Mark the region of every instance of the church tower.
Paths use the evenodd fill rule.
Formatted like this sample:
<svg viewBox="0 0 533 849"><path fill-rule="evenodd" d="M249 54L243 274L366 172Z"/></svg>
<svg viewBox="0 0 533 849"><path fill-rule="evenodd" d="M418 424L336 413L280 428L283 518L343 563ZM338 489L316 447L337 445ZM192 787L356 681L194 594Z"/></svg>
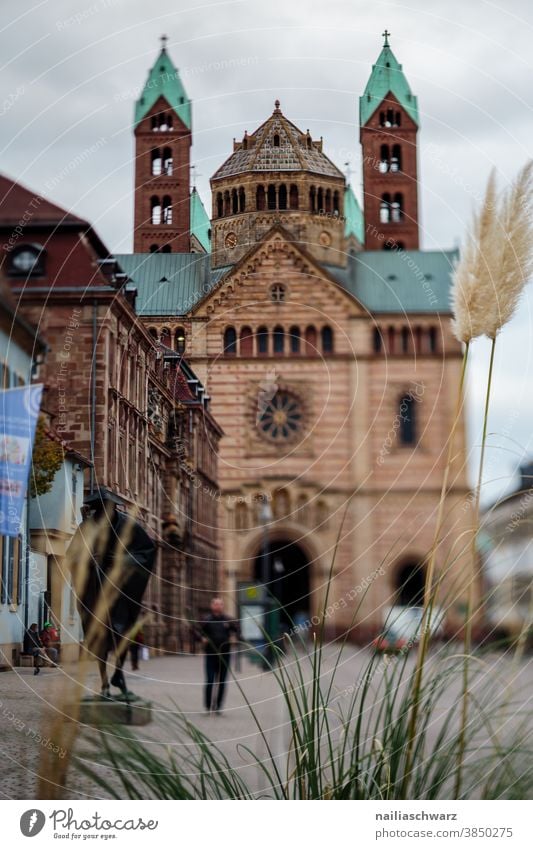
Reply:
<svg viewBox="0 0 533 849"><path fill-rule="evenodd" d="M371 74L360 102L360 139L363 155L364 210L365 226L365 246L366 250L397 249L413 250L419 248L417 154L417 136L419 121L417 98L413 95L402 69L389 46L389 33L385 31L383 48Z"/></svg>
<svg viewBox="0 0 533 849"><path fill-rule="evenodd" d="M135 105L135 201L134 224L134 252L190 252L190 155L192 122L191 105L176 69L166 51L166 36L162 36L162 50L149 74L141 95Z"/></svg>

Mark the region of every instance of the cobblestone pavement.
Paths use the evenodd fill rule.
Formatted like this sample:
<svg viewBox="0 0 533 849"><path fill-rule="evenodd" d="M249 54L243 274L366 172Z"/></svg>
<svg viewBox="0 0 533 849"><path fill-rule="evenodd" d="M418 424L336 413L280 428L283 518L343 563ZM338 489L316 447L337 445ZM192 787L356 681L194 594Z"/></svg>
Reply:
<svg viewBox="0 0 533 849"><path fill-rule="evenodd" d="M176 703L198 727L220 746L258 796L264 788L264 779L259 769L238 745L247 746L260 757L266 756L266 744L257 731L256 725L239 687L244 691L266 733L269 745L284 765L288 741L287 716L273 673L262 671L245 657L241 662L241 671L234 671L236 681L229 679L225 706L222 716L205 715L202 708L203 662L202 656L157 657L142 663L139 673L128 672L128 685L138 695L153 702L153 722L135 731L143 738L172 745L171 732L163 714L174 711ZM58 758L66 757L61 746L62 732L56 728L59 739L51 739L50 720L59 716L75 670L68 667L59 670L45 669L37 677L29 667L0 673L0 748L3 765L0 793L1 798L36 799L42 751L47 747ZM517 668L504 656L495 655L487 660L483 679L493 682L494 693L502 693L510 681L525 703L533 696L533 662L526 658ZM343 691L352 689L365 670L369 657L366 651L351 647L346 649L336 675L336 690L342 700ZM68 772L66 798L101 797L105 795L88 780ZM85 682L85 695L99 692L99 681L95 664L89 664ZM325 666L332 668L337 649L328 649L325 656ZM451 705L458 692L458 685L448 687L446 702ZM161 755L162 745L155 745L155 751ZM377 693L379 682L372 681Z"/></svg>

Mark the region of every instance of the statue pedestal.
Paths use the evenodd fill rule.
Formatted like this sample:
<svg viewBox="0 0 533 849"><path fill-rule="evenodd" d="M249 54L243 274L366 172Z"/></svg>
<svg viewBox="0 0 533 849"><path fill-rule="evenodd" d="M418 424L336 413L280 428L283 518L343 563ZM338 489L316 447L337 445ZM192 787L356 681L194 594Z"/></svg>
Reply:
<svg viewBox="0 0 533 849"><path fill-rule="evenodd" d="M121 696L107 698L97 697L87 697L80 702L79 721L84 724L97 725L113 725L120 724L136 726L143 726L152 721L152 704L136 696L132 696L127 699Z"/></svg>

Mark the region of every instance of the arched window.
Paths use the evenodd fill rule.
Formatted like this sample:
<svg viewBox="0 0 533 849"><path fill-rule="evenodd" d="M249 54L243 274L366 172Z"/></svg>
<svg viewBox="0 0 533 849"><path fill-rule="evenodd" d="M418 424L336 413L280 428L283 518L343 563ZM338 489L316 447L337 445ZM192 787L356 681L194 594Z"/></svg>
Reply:
<svg viewBox="0 0 533 849"><path fill-rule="evenodd" d="M161 206L159 197L155 196L152 196L151 201L151 223L158 226L161 222Z"/></svg>
<svg viewBox="0 0 533 849"><path fill-rule="evenodd" d="M216 201L217 215L218 218L223 217L223 197L221 192L218 192L216 197Z"/></svg>
<svg viewBox="0 0 533 849"><path fill-rule="evenodd" d="M256 191L256 210L261 211L265 209L265 193L264 186L258 184Z"/></svg>
<svg viewBox="0 0 533 849"><path fill-rule="evenodd" d="M163 224L172 224L173 217L172 204L170 196L166 195L163 199Z"/></svg>
<svg viewBox="0 0 533 849"><path fill-rule="evenodd" d="M435 327L429 327L429 349L431 353L437 353L437 331Z"/></svg>
<svg viewBox="0 0 533 849"><path fill-rule="evenodd" d="M317 333L315 327L311 326L308 326L305 331L305 342L306 354L311 356L316 355L317 351Z"/></svg>
<svg viewBox="0 0 533 849"><path fill-rule="evenodd" d="M340 195L338 191L335 191L333 195L333 211L336 213L340 213Z"/></svg>
<svg viewBox="0 0 533 849"><path fill-rule="evenodd" d="M228 217L231 213L231 200L229 191L226 190L224 193L224 215Z"/></svg>
<svg viewBox="0 0 533 849"><path fill-rule="evenodd" d="M275 133L273 137L273 146L276 147L280 147L280 138L279 134Z"/></svg>
<svg viewBox="0 0 533 849"><path fill-rule="evenodd" d="M328 326L324 326L321 330L321 337L322 353L333 353L333 332L332 328Z"/></svg>
<svg viewBox="0 0 533 849"><path fill-rule="evenodd" d="M289 206L291 210L298 209L299 204L298 197L298 188L296 184L291 184L289 192Z"/></svg>
<svg viewBox="0 0 533 849"><path fill-rule="evenodd" d="M319 189L318 187L317 198L317 202L318 212L324 211L323 189L320 187Z"/></svg>
<svg viewBox="0 0 533 849"><path fill-rule="evenodd" d="M401 334L401 341L402 353L408 353L409 347L409 331L407 327L402 327Z"/></svg>
<svg viewBox="0 0 533 849"><path fill-rule="evenodd" d="M165 147L163 153L163 169L166 176L171 176L173 172L173 158L172 149L169 147Z"/></svg>
<svg viewBox="0 0 533 849"><path fill-rule="evenodd" d="M400 398L399 407L399 418L400 422L399 433L399 440L402 445L414 445L416 442L416 402L410 392Z"/></svg>
<svg viewBox="0 0 533 849"><path fill-rule="evenodd" d="M161 174L162 166L161 152L159 148L151 150L151 172L153 176L157 176Z"/></svg>
<svg viewBox="0 0 533 849"><path fill-rule="evenodd" d="M252 329L247 326L241 329L240 338L240 348L239 352L241 356L253 356L253 336Z"/></svg>
<svg viewBox="0 0 533 849"><path fill-rule="evenodd" d="M234 215L238 213L238 194L236 189L234 188L232 191L231 195L232 209L232 214L235 214Z"/></svg>
<svg viewBox="0 0 533 849"><path fill-rule="evenodd" d="M159 251L159 247L157 244L153 244L151 245L150 246L150 253L155 253Z"/></svg>
<svg viewBox="0 0 533 849"><path fill-rule="evenodd" d="M161 252L164 253L171 253L171 246L167 243L161 248Z"/></svg>
<svg viewBox="0 0 533 849"><path fill-rule="evenodd" d="M388 329L387 338L387 345L389 354L393 354L395 350L395 329L391 325Z"/></svg>
<svg viewBox="0 0 533 849"><path fill-rule="evenodd" d="M274 353L284 353L284 329L279 325L274 328L273 335L273 347Z"/></svg>
<svg viewBox="0 0 533 849"><path fill-rule="evenodd" d="M392 109L388 109L386 113L386 119L385 126L388 127L392 127L394 124L394 113Z"/></svg>
<svg viewBox="0 0 533 849"><path fill-rule="evenodd" d="M385 112L383 111L380 112L379 122L381 127L384 127L386 122Z"/></svg>
<svg viewBox="0 0 533 849"><path fill-rule="evenodd" d="M186 342L185 331L183 327L178 327L175 332L175 349L177 353L181 354L185 353L186 346Z"/></svg>
<svg viewBox="0 0 533 849"><path fill-rule="evenodd" d="M373 331L373 349L375 353L380 353L382 350L382 338L380 329L376 326Z"/></svg>
<svg viewBox="0 0 533 849"><path fill-rule="evenodd" d="M325 193L325 209L328 214L332 211L332 194L330 189L327 189Z"/></svg>
<svg viewBox="0 0 533 849"><path fill-rule="evenodd" d="M236 503L235 519L236 529L239 530L245 530L248 526L248 509L246 504L243 500Z"/></svg>
<svg viewBox="0 0 533 849"><path fill-rule="evenodd" d="M415 350L417 354L421 354L422 350L423 332L421 327L417 326L414 331L415 339Z"/></svg>
<svg viewBox="0 0 533 849"><path fill-rule="evenodd" d="M237 351L237 336L236 331L234 327L227 327L224 333L224 353L227 355L236 355Z"/></svg>
<svg viewBox="0 0 533 849"><path fill-rule="evenodd" d="M403 195L400 193L395 193L393 201L391 207L392 208L391 217L392 222L400 222L403 218Z"/></svg>
<svg viewBox="0 0 533 849"><path fill-rule="evenodd" d="M316 212L316 190L314 186L311 186L310 191L310 208L311 212Z"/></svg>
<svg viewBox="0 0 533 849"><path fill-rule="evenodd" d="M170 329L165 327L161 329L160 338L160 344L168 348L172 348L172 339Z"/></svg>
<svg viewBox="0 0 533 849"><path fill-rule="evenodd" d="M401 251L405 250L405 246L403 242L401 241L399 241L395 243L395 246L396 250Z"/></svg>
<svg viewBox="0 0 533 849"><path fill-rule="evenodd" d="M242 187L240 187L239 192L239 212L244 212L246 207L245 200L245 189Z"/></svg>
<svg viewBox="0 0 533 849"><path fill-rule="evenodd" d="M391 199L389 193L382 194L380 205L380 223L389 223L391 219Z"/></svg>
<svg viewBox="0 0 533 849"><path fill-rule="evenodd" d="M278 206L280 210L287 210L287 189L285 184L281 184L279 188L278 202Z"/></svg>
<svg viewBox="0 0 533 849"><path fill-rule="evenodd" d="M257 350L258 354L268 354L268 350L269 346L268 341L268 330L266 326L262 326L258 328L257 335Z"/></svg>
<svg viewBox="0 0 533 849"><path fill-rule="evenodd" d="M390 168L391 172L395 172L400 171L402 167L401 154L401 147L398 143L392 146L392 155L390 163Z"/></svg>
<svg viewBox="0 0 533 849"><path fill-rule="evenodd" d="M390 161L389 146L386 144L382 144L380 150L380 161L378 166L378 170L382 173L386 173L389 169L390 165Z"/></svg>
<svg viewBox="0 0 533 849"><path fill-rule="evenodd" d="M400 127L401 125L401 114L398 110L395 114L395 126Z"/></svg>
<svg viewBox="0 0 533 849"><path fill-rule="evenodd" d="M292 326L289 331L290 343L290 350L292 354L300 354L300 330L298 326Z"/></svg>
<svg viewBox="0 0 533 849"><path fill-rule="evenodd" d="M151 127L152 131L157 132L158 130L158 120L157 116L152 116L151 121Z"/></svg>
<svg viewBox="0 0 533 849"><path fill-rule="evenodd" d="M276 187L272 184L268 186L267 198L268 202L268 210L276 210Z"/></svg>
<svg viewBox="0 0 533 849"><path fill-rule="evenodd" d="M156 328L154 327L150 327L149 329L149 333L154 340L157 341L158 341L158 332Z"/></svg>

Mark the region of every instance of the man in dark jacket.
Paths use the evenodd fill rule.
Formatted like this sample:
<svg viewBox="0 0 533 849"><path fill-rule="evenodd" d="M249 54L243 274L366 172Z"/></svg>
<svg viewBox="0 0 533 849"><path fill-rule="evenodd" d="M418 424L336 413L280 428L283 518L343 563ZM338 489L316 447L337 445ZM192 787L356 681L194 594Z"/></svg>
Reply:
<svg viewBox="0 0 533 849"><path fill-rule="evenodd" d="M40 670L39 661L44 664L48 659L44 649L43 644L40 638L37 623L32 623L29 628L25 631L23 642L23 653L34 657L34 675L39 674Z"/></svg>
<svg viewBox="0 0 533 849"><path fill-rule="evenodd" d="M205 708L207 712L214 711L221 714L227 674L230 665L231 635L238 637L238 625L223 613L223 600L217 597L212 599L210 607L211 612L202 623L200 630L205 653L205 659L206 681L204 697Z"/></svg>

